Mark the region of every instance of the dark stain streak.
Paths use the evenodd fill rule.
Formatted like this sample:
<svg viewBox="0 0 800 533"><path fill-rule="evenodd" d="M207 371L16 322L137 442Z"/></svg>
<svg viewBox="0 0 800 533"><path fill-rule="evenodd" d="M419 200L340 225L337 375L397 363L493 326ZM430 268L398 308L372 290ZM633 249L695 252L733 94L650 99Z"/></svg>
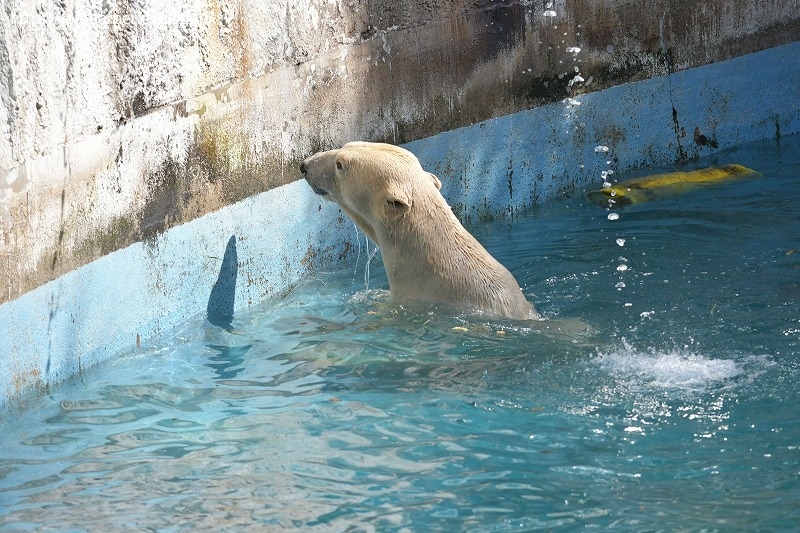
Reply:
<svg viewBox="0 0 800 533"><path fill-rule="evenodd" d="M718 148L718 143L715 138L710 138L705 135L701 133L699 127L696 127L693 135L694 141L698 146L705 147Z"/></svg>
<svg viewBox="0 0 800 533"><path fill-rule="evenodd" d="M677 162L680 163L684 163L688 160L688 156L683 147L681 142L682 130L678 118L678 113L676 109L673 104L672 109L672 115L673 125L676 137L677 147L678 147Z"/></svg>

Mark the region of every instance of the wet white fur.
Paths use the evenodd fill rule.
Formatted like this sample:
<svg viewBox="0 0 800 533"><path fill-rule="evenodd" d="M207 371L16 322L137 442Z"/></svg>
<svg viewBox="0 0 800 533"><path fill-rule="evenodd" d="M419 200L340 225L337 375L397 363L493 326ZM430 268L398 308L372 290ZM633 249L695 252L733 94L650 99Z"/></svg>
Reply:
<svg viewBox="0 0 800 533"><path fill-rule="evenodd" d="M371 240L379 246L389 281L391 297L401 300L448 304L475 311L517 319L537 319L539 315L525 298L516 280L508 270L490 255L480 243L462 226L439 191L441 185L437 177L425 171L412 153L394 145L351 141L342 148L317 153L304 161L302 167L306 179L315 191L336 202Z"/></svg>

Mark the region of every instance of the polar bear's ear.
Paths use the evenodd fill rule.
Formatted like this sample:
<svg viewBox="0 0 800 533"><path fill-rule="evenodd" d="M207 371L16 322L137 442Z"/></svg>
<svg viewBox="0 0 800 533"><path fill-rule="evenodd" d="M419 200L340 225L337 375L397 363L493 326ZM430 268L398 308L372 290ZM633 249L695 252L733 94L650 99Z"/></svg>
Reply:
<svg viewBox="0 0 800 533"><path fill-rule="evenodd" d="M442 186L441 182L436 175L432 173L428 173L438 191L439 190L441 190L441 186Z"/></svg>
<svg viewBox="0 0 800 533"><path fill-rule="evenodd" d="M404 191L398 187L395 186L390 188L387 192L386 201L390 215L403 216L411 210L412 201L411 197Z"/></svg>

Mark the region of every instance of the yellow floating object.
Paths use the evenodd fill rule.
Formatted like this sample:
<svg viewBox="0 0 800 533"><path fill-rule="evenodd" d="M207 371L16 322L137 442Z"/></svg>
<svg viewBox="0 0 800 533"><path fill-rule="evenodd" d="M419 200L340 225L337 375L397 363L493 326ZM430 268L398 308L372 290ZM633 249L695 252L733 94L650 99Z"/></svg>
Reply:
<svg viewBox="0 0 800 533"><path fill-rule="evenodd" d="M713 167L687 172L673 172L636 178L596 190L587 193L587 199L592 203L601 207L614 209L682 193L688 190L705 185L711 185L726 180L738 178L757 177L761 174L749 168L736 164L730 164L717 167Z"/></svg>

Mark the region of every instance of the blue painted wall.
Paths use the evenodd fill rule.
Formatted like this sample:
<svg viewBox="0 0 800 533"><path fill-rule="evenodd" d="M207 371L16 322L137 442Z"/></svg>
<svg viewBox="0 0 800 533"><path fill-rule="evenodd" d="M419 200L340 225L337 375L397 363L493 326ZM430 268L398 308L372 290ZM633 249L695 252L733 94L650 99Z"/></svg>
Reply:
<svg viewBox="0 0 800 533"><path fill-rule="evenodd" d="M348 239L353 237L352 224L341 216L334 204L321 205L304 182L296 182L248 199L142 242L108 255L40 287L0 307L0 405L30 389L42 390L104 359L151 344L183 322L195 320L229 328L233 313L283 293L310 270L337 262L346 252Z"/></svg>
<svg viewBox="0 0 800 533"><path fill-rule="evenodd" d="M333 204L323 202L300 180L253 197L106 256L0 306L0 404L31 390L42 390L100 361L150 344L188 320L229 328L233 314L284 292L310 270L338 265L352 258L356 236L352 225ZM575 101L553 104L452 131L407 144L427 169L440 175L444 194L461 214L468 218L504 215L570 190L599 185L602 170L625 171L635 167L670 165L753 140L800 132L800 42L727 61L579 97ZM608 152L595 150L599 146L608 147Z"/></svg>
<svg viewBox="0 0 800 533"><path fill-rule="evenodd" d="M800 131L800 42L703 67L579 96L573 100L517 113L407 144L426 168L439 176L443 183L443 193L462 217L470 219L508 214L559 194L586 187L599 187L602 183L601 172L611 170L617 173L639 167L655 167L689 162L702 156L747 142ZM599 147L607 147L609 151L595 151Z"/></svg>

